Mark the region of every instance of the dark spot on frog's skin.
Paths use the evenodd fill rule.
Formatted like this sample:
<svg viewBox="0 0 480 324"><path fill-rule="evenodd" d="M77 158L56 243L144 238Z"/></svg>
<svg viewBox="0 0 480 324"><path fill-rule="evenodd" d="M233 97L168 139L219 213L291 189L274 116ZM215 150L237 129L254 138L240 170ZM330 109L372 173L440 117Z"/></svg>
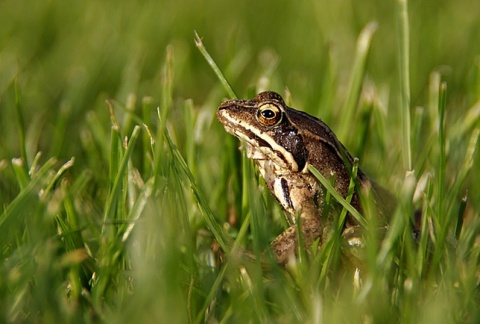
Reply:
<svg viewBox="0 0 480 324"><path fill-rule="evenodd" d="M320 191L316 191L313 197L313 200L316 208L320 208L322 205L322 199L323 199L322 195Z"/></svg>
<svg viewBox="0 0 480 324"><path fill-rule="evenodd" d="M291 200L290 193L287 180L285 178L281 178L281 185L284 197L289 207L293 209L293 204Z"/></svg>
<svg viewBox="0 0 480 324"><path fill-rule="evenodd" d="M298 166L298 171L303 170L306 164L307 158L307 151L304 144L302 136L298 134L297 130L290 127L278 127L275 131L274 137L276 142L292 154L294 159Z"/></svg>

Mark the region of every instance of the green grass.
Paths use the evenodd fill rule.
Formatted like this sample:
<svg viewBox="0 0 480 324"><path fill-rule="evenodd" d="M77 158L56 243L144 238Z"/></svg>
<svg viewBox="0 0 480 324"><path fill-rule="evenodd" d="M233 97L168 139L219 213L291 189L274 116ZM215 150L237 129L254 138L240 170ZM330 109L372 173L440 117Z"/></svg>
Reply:
<svg viewBox="0 0 480 324"><path fill-rule="evenodd" d="M432 0L408 3L380 1L293 2L289 1L193 2L146 1L141 3L109 1L51 2L6 1L0 4L0 239L1 254L0 322L302 322L429 322L480 322L480 164L479 160L480 98L480 5L471 1L440 2ZM365 249L347 248L335 234L323 249L302 253L298 266L281 269L272 262L240 257L245 249L258 257L287 225L280 208L268 192L251 162L238 149L239 144L215 119L215 110L226 97L248 98L264 88L280 92L292 106L322 118L336 132L367 174L398 196L399 206L385 234L375 228L375 210L366 198ZM196 46L194 29L234 90L219 80ZM423 211L419 242L412 240L409 217L418 209ZM361 268L359 277L352 264Z"/></svg>

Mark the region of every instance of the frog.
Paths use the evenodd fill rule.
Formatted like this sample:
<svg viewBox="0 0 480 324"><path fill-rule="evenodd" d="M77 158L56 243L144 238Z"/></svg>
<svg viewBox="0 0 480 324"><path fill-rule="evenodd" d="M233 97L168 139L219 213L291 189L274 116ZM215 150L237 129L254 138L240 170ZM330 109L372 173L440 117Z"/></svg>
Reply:
<svg viewBox="0 0 480 324"><path fill-rule="evenodd" d="M227 100L220 105L217 111L217 118L227 131L245 143L247 157L255 162L267 188L285 211L288 227L270 243L270 248L277 263L284 266L297 256L299 247L297 230L301 228L301 235L304 246L307 249L317 242L321 247L330 237L339 214L333 210L324 215L326 204L326 190L311 171L312 166L326 178L332 181L335 191L345 199L349 193L349 187L352 179L355 187L349 204L361 214L363 209L360 197L362 190L373 191L378 218L377 223L379 227L388 228L388 218L397 203L391 193L369 178L359 167L353 175L354 159L332 130L320 119L301 111L287 106L280 94L272 91L263 91L250 100ZM352 245L363 245L362 240L356 233L361 233L361 223L349 212L342 226L342 234Z"/></svg>

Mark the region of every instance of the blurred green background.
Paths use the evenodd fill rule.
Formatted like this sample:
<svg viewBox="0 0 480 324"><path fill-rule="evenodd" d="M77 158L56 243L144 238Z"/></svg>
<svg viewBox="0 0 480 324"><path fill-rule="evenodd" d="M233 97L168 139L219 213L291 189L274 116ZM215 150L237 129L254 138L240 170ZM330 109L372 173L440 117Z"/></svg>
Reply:
<svg viewBox="0 0 480 324"><path fill-rule="evenodd" d="M67 173L72 182L89 173L92 179L79 195L85 208L79 213L87 216L79 223L101 224L107 194L111 136L111 122L106 99L110 99L124 135L130 135L134 123L124 109L132 109L153 130L158 123L155 106L169 107L167 126L217 216L224 221L230 204L238 203L226 186L233 171L225 167L224 139L226 135L214 116L216 108L228 95L194 44L194 30L198 32L209 52L241 98L251 97L257 91L267 89L291 94L292 107L310 112L326 121L334 131L346 135L340 139L360 160L367 172L394 191L405 170L401 162L400 91L397 1L372 0L302 1L184 1L18 1L0 1L0 203L5 209L20 192L18 180L9 167L11 159L22 156L16 106L22 111L26 137L27 165L31 165L36 153L42 151L41 163L54 156L61 164L75 156L75 165ZM448 84L446 128L451 137L448 143L447 183L452 184L457 177L456 170L462 164L471 130L479 125L480 75L480 2L476 0L426 0L409 2L410 34L410 67L412 122L421 126L413 145L414 166L427 173L437 161L434 153L431 161L426 154L438 151L434 143L436 109L431 87L438 75ZM129 321L141 315L150 320L164 317L145 314L166 311L179 301L170 318L185 320L184 305L200 308L185 295L206 297L215 279L199 271L204 290L189 282L186 274L178 269L178 259L158 256L155 247L162 249L170 243L162 241L158 245L132 246L133 257L125 260L122 269L143 269L146 279L137 281L136 290L146 292L129 303L124 303L131 292L130 284L109 283L114 287L101 302L91 301L92 308L83 313L86 318ZM354 136L361 123L343 123L343 112L349 91L358 37L363 28L372 22L377 24L366 66L359 106L367 106L370 98L386 120L386 131L370 138L367 147L362 147ZM161 202L153 205L167 211L172 223L162 223L158 210L150 205L146 212L166 238L178 239L176 212L189 214L193 233L202 237L202 222L194 203L182 207L176 195L165 197L159 194ZM15 292L8 305L35 305L33 311L42 312L42 288L54 285L57 294L63 296L62 286L67 280L52 273L31 270L43 279L37 279L38 293L26 301L23 294L0 281L0 293ZM479 209L478 158L465 187L470 189L469 214ZM101 246L103 242L89 224L83 239L92 246ZM145 165L146 157L134 156L135 164L146 182ZM172 281L164 282L155 272L158 265ZM154 298L159 293L162 297L164 309L156 310ZM171 99L161 95L170 79L172 88ZM142 102L151 102L148 116L142 115ZM142 264L141 254L152 258L154 266ZM443 295L431 303L441 305L449 298ZM253 310L248 303L243 305L246 319ZM30 239L35 252L42 240ZM5 277L16 278L5 266ZM173 63L173 79L166 66ZM112 307L102 311L102 301ZM335 318L342 318L343 312L340 308ZM143 306L147 313L134 313Z"/></svg>
<svg viewBox="0 0 480 324"><path fill-rule="evenodd" d="M121 2L113 1L44 1L40 2L6 1L0 4L0 30L1 158L19 155L11 110L5 108L13 102L12 81L17 78L21 91L29 138L41 150L63 157L77 155L79 130L90 110L104 110L103 98L112 98L125 102L128 93L136 93L138 98L148 95L158 100L160 72L167 45L173 45L175 61L174 98L192 98L197 105L212 104L212 111L225 93L217 92L214 99L209 96L219 83L193 43L193 30L198 32L213 57L224 71L239 95L245 98L248 89L255 86L260 76L270 73L274 75L270 88L281 92L287 86L295 98L301 98L305 106L318 105L330 71L334 74L337 97L324 110L336 110L341 104L353 60L356 39L361 29L374 20L378 23L368 62L367 73L383 90L390 92L389 109L396 110L398 87L396 1L240 1L164 1ZM461 113L476 101L480 44L480 2L471 0L449 1L432 1L410 2L412 106L425 104L429 75L438 68L449 84L449 100L452 114ZM58 116L63 113L68 115L68 128L64 129L64 143L50 142ZM273 72L268 71L272 57L279 60ZM234 61L239 66L227 69Z"/></svg>
<svg viewBox="0 0 480 324"><path fill-rule="evenodd" d="M21 156L16 122L14 81L18 82L25 127L28 157L30 162L37 151L64 160L76 155L77 164L87 159L80 138L94 118L104 125L109 123L105 99L111 98L125 104L135 95L137 108L144 96L151 96L155 105L160 103L161 73L168 46L174 51L173 112L178 111L186 99L192 99L199 117L203 107L207 112L206 129L212 121L214 111L226 95L211 69L195 47L194 30L201 36L207 48L240 97L245 98L265 88L283 93L287 87L293 98L293 106L317 115L329 124L336 133L349 134L350 125L342 124L342 108L345 104L355 55L356 40L361 30L371 21L379 24L373 37L365 74L364 98L373 90L387 116L392 146L400 144L398 37L395 1L275 1L148 1L138 2L94 1L72 2L50 1L38 2L8 1L0 3L0 138L0 160ZM448 82L448 120L458 120L479 100L480 2L471 0L451 1L430 1L409 3L410 19L411 107L429 105L429 88L431 73L438 70L443 80ZM340 138L353 153L365 161L367 171L381 169L378 157L357 151L352 138ZM394 170L403 177L404 165L397 164L400 150L389 148L388 170ZM179 141L182 146L184 132L179 123L180 114L172 113L172 122L179 130ZM3 186L10 196L4 196L3 201L8 201L17 193L11 184ZM105 145L99 151L105 151L108 139L105 135ZM89 165L93 169L104 169L98 165ZM101 140L102 134L97 133L97 140ZM381 172L373 176L382 178Z"/></svg>

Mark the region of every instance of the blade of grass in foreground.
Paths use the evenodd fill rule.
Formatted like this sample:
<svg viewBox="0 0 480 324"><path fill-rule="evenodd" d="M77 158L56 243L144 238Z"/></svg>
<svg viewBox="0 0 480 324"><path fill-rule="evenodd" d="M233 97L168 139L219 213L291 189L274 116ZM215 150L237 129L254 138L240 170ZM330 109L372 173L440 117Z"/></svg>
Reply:
<svg viewBox="0 0 480 324"><path fill-rule="evenodd" d="M25 170L28 170L28 165L26 149L25 131L23 114L21 108L21 96L17 78L14 82L15 94L15 104L18 126L18 133L20 145L21 156L23 160L23 166Z"/></svg>
<svg viewBox="0 0 480 324"><path fill-rule="evenodd" d="M411 124L410 109L410 75L409 70L410 66L409 57L409 28L408 5L408 0L397 0L397 15L399 38L398 36L399 44L399 63L400 75L401 97L401 113L400 111L403 133L402 139L403 147L402 151L403 153L405 170L409 171L412 170L411 136L410 131Z"/></svg>
<svg viewBox="0 0 480 324"><path fill-rule="evenodd" d="M362 227L366 227L366 221L363 216L338 193L330 183L317 169L310 165L309 164L308 168L311 173L317 178L330 194L349 212L351 213L353 217L357 220Z"/></svg>
<svg viewBox="0 0 480 324"><path fill-rule="evenodd" d="M446 163L446 154L445 121L446 99L447 86L445 82L440 83L438 106L439 121L438 126L438 140L439 152L438 163L436 167L437 179L436 187L437 185L438 197L436 204L437 209L436 211L435 224L438 231L435 251L432 263L432 269L435 269L438 264L448 250L445 245L448 233L450 229L450 223L452 213L448 214L445 212L446 196L446 185L445 181Z"/></svg>
<svg viewBox="0 0 480 324"><path fill-rule="evenodd" d="M103 236L102 244L97 257L98 261L97 280L92 286L91 296L96 303L101 300L107 292L108 288L112 281L112 276L118 269L118 258L122 257L123 243L121 240L123 232L126 228L125 224L118 227L114 226L117 220L117 215L123 218L126 213L126 197L125 180L128 176L127 167L131 157L141 129L137 124L133 130L125 150L122 155L120 151L112 155L117 161L110 161L110 164L114 166L116 173L111 175L114 179L107 199L101 233ZM119 138L119 133L112 130L112 136L113 148L118 147L115 143L115 138Z"/></svg>
<svg viewBox="0 0 480 324"><path fill-rule="evenodd" d="M121 192L123 180L126 174L126 170L131 156L140 132L141 128L137 124L134 128L132 133L126 149L118 167L117 173L115 174L114 179L113 185L109 194L106 206L104 217L104 222L102 228L102 233L104 233L108 225L108 221L113 219L115 208L114 208L117 204L117 200ZM116 137L116 133L111 135Z"/></svg>
<svg viewBox="0 0 480 324"><path fill-rule="evenodd" d="M196 199L201 212L204 217L208 227L212 232L215 238L225 253L229 253L231 244L226 235L218 224L212 211L201 191L198 187L194 178L181 154L173 143L168 131L165 131L165 139L173 159L173 166L177 168L185 174L189 181L192 190Z"/></svg>
<svg viewBox="0 0 480 324"><path fill-rule="evenodd" d="M442 82L440 86L439 111L439 123L438 127L439 141L440 154L438 168L438 184L437 182L438 190L438 220L443 223L445 220L445 182L446 154L445 123L446 98L447 94L447 86L445 82Z"/></svg>
<svg viewBox="0 0 480 324"><path fill-rule="evenodd" d="M342 125L351 125L353 124L352 120L359 96L364 76L365 67L369 49L373 35L377 28L377 23L371 22L362 30L358 38L357 43L354 66L353 65L352 74L350 80L348 95L343 111L342 120ZM350 127L342 127L338 138L345 138L350 132Z"/></svg>
<svg viewBox="0 0 480 324"><path fill-rule="evenodd" d="M9 228L15 228L10 225L13 221L17 222L21 220L17 215L27 215L23 211L28 206L32 205L31 197L37 196L43 186L51 181L52 177L51 171L57 161L55 158L51 158L40 168L25 187L20 192L10 204L9 204L0 217L0 233L3 233L1 242L11 235L11 231L7 230Z"/></svg>
<svg viewBox="0 0 480 324"><path fill-rule="evenodd" d="M207 61L213 70L224 87L224 88L231 99L236 99L238 98L233 89L215 62L206 49L203 43L201 38L196 31L194 31L195 35L195 44L204 57Z"/></svg>
<svg viewBox="0 0 480 324"><path fill-rule="evenodd" d="M413 173L407 173L403 185L400 197L399 198L399 205L389 225L389 229L385 238L382 242L382 245L377 257L377 266L387 265L392 266L391 262L396 249L396 244L409 224L410 220L411 213L412 215L411 204L413 194L416 184L416 180Z"/></svg>
<svg viewBox="0 0 480 324"><path fill-rule="evenodd" d="M21 190L25 189L31 180L25 168L25 163L23 159L22 158L12 159L12 165L16 178L17 181Z"/></svg>
<svg viewBox="0 0 480 324"><path fill-rule="evenodd" d="M323 252L326 257L325 263L323 263L320 277L319 282L326 282L328 272L333 264L338 255L336 252L339 250L342 236L342 230L344 227L347 214L347 209L345 204L343 207L336 224L335 233L323 248L325 250L321 252ZM353 208L350 204L352 198L354 193L355 187L355 180L357 175L358 169L358 159L355 159L352 171L352 177L349 184L348 193L345 199L345 203ZM335 194L341 197L336 191L335 190ZM362 226L367 226L365 221ZM362 220L366 220L361 216L360 216ZM330 194L333 195L331 191Z"/></svg>

